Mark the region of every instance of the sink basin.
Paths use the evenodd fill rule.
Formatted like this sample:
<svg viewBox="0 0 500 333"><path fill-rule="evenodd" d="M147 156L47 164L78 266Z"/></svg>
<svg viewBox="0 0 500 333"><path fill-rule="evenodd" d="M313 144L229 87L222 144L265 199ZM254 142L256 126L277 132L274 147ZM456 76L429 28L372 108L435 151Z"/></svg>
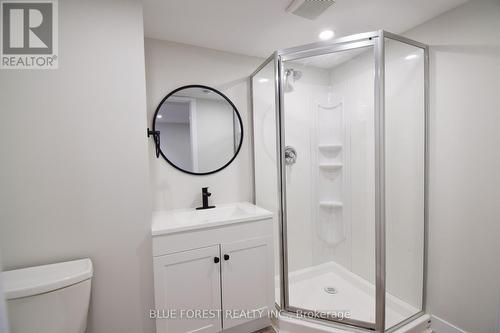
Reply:
<svg viewBox="0 0 500 333"><path fill-rule="evenodd" d="M152 233L153 236L185 231L202 228L206 228L235 223L250 221L272 217L272 213L264 209L247 202L238 202L240 203L225 204L219 205L215 208L203 210L185 209L153 212Z"/></svg>

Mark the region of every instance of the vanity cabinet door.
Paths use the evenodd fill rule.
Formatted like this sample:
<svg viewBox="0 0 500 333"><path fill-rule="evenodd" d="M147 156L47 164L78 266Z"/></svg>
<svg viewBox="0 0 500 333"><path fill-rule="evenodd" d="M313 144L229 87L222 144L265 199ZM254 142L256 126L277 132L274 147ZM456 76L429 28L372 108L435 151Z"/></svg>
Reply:
<svg viewBox="0 0 500 333"><path fill-rule="evenodd" d="M181 333L190 332L209 333L221 331L221 319L220 315L221 303L220 278L220 253L219 246L218 245L161 256L154 257L155 304L160 316L166 316L175 312L176 319L156 319L157 333ZM214 315L213 318L196 318L195 310L207 310ZM211 317L209 313L205 312L204 317Z"/></svg>
<svg viewBox="0 0 500 333"><path fill-rule="evenodd" d="M268 315L268 310L273 309L274 297L274 282L273 252L272 237L262 237L221 244L222 274L222 286L223 326L224 330L239 325L257 318L259 318L259 314L264 317ZM251 311L256 317L247 317L247 313L241 311ZM230 317L228 313L234 314Z"/></svg>

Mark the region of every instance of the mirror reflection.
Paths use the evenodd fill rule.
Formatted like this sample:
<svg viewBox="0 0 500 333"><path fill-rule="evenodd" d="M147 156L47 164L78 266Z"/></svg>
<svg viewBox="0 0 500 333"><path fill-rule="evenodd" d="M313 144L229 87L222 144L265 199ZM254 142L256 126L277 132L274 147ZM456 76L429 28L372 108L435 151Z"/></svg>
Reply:
<svg viewBox="0 0 500 333"><path fill-rule="evenodd" d="M193 174L208 174L221 170L231 163L236 156L241 146L243 129L240 115L230 100L221 93L213 88L202 86L187 86L175 90L166 97L159 105L156 112L153 126L155 130L160 132L160 147L161 153L166 160L179 170Z"/></svg>

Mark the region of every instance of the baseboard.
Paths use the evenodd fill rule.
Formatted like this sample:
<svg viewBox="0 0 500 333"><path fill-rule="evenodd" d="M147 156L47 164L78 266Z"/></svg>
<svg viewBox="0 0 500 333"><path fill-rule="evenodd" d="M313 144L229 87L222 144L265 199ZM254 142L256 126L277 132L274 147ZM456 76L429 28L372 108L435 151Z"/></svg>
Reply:
<svg viewBox="0 0 500 333"><path fill-rule="evenodd" d="M222 331L225 333L242 333L255 332L260 330L266 328L271 325L271 321L268 317L265 317L257 319L248 322L244 324L225 330Z"/></svg>
<svg viewBox="0 0 500 333"><path fill-rule="evenodd" d="M461 329L442 319L438 317L433 315L431 318L431 323L432 331L436 333L469 333L464 330Z"/></svg>

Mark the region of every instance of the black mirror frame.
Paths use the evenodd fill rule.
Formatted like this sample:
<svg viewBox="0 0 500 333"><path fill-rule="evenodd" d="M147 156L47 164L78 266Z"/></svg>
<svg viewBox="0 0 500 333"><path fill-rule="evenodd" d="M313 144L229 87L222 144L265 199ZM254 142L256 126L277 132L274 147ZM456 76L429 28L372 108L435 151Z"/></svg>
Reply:
<svg viewBox="0 0 500 333"><path fill-rule="evenodd" d="M179 171L193 175L199 175L199 176L212 174L220 171L224 169L233 162L239 153L243 142L244 134L243 124L241 116L238 110L231 100L221 92L214 88L208 86L202 85L187 85L175 89L165 96L158 105L153 116L152 131L154 133L156 133L156 123L157 115L163 103L170 97L177 92L184 89L193 88L199 88L211 90L221 96L232 106L233 110L237 116L239 123L241 131L240 141L237 149L232 158L225 164L221 167L215 170L208 172L200 173L188 171L181 168L176 165L168 159L161 149L159 142L156 141L156 137L154 137L155 145L157 148L157 152L172 166ZM158 153L156 158L159 158Z"/></svg>

